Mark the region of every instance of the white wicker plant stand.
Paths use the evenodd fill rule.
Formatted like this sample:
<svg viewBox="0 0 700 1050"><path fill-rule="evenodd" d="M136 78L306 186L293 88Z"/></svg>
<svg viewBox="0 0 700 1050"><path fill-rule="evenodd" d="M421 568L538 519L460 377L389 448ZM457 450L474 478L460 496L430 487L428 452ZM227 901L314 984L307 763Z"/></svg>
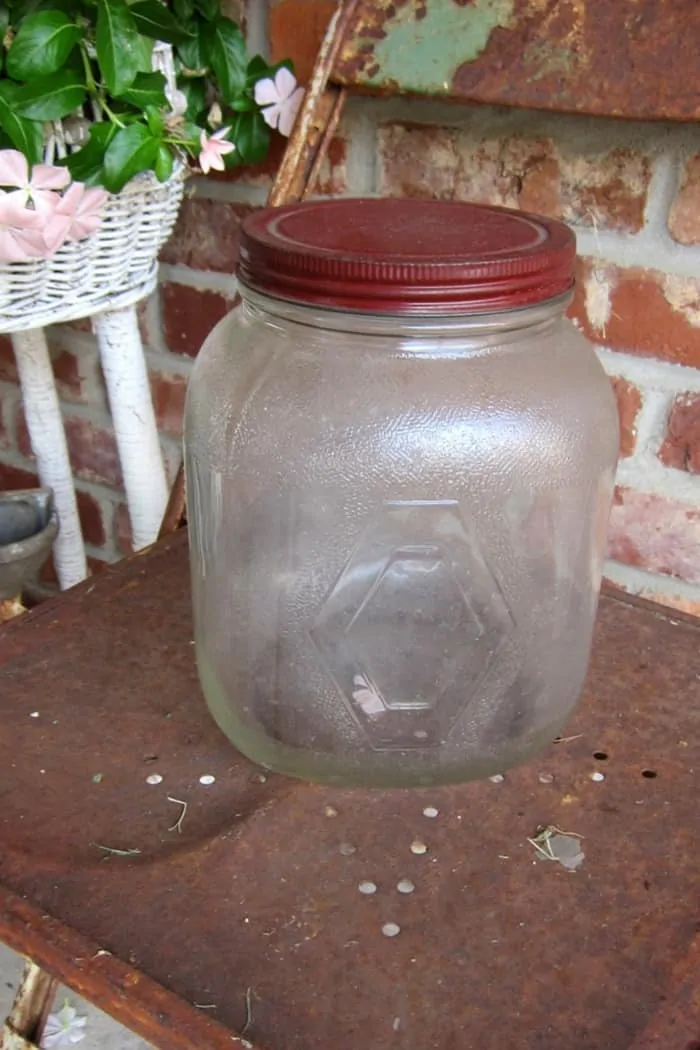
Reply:
<svg viewBox="0 0 700 1050"><path fill-rule="evenodd" d="M86 578L87 565L64 429L43 327L90 316L98 343L124 480L135 549L145 546L156 539L167 500L167 486L135 305L152 292L157 281L157 253L174 227L183 193L184 168L177 164L169 181L160 184L152 174L137 177L105 204L102 224L95 234L85 240L65 244L50 259L0 265L0 332L11 334L21 386L28 429L42 485L53 488L61 527L54 548L54 561L62 590ZM153 65L164 72L172 90L174 83L169 47L156 45ZM66 150L62 126L56 125L47 150L47 163Z"/></svg>

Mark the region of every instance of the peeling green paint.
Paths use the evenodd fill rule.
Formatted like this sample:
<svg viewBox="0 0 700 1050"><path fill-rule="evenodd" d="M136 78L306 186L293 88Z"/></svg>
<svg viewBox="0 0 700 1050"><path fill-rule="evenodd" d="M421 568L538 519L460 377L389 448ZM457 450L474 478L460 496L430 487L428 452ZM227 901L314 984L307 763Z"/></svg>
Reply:
<svg viewBox="0 0 700 1050"><path fill-rule="evenodd" d="M369 83L379 85L392 80L405 91L427 94L448 93L455 72L462 65L477 58L485 50L494 28L507 26L514 14L515 0L474 0L466 6L459 6L452 0L427 0L427 12L424 18L415 20L416 5L412 3L400 8L395 17L385 22L383 27L388 36L374 44L374 57L379 68L377 73L368 78Z"/></svg>

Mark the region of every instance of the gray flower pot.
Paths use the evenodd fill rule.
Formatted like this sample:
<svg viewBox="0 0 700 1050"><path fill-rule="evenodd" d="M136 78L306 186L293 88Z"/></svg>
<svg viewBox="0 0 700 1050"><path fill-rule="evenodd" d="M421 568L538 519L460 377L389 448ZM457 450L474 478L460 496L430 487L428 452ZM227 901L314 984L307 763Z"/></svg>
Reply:
<svg viewBox="0 0 700 1050"><path fill-rule="evenodd" d="M20 594L28 581L34 578L49 554L53 542L58 532L58 516L54 506L53 494L50 489L37 489L0 493L0 600L12 599Z"/></svg>

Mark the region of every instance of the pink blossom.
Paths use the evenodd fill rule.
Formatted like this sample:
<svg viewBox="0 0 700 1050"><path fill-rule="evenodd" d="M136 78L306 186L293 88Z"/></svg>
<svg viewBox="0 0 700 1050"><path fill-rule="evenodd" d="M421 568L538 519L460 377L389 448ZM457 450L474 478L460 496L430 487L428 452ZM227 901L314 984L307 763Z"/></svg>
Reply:
<svg viewBox="0 0 700 1050"><path fill-rule="evenodd" d="M263 108L262 114L265 121L272 129L277 128L283 136L288 137L291 133L304 96L304 90L298 86L295 77L284 65L277 72L274 78L264 78L256 83L254 93L256 103Z"/></svg>
<svg viewBox="0 0 700 1050"><path fill-rule="evenodd" d="M58 202L58 196L54 191L64 189L70 183L70 172L65 168L51 165L35 164L30 174L27 160L23 154L16 150L0 150L0 186L17 187L25 195L25 201L31 200L37 212L47 215L52 214Z"/></svg>
<svg viewBox="0 0 700 1050"><path fill-rule="evenodd" d="M26 196L23 191L19 190L8 193L0 191L0 262L6 263L15 262L24 262L45 256L47 252L43 234L45 219L39 212L26 207Z"/></svg>
<svg viewBox="0 0 700 1050"><path fill-rule="evenodd" d="M102 219L102 210L108 196L105 190L97 188L86 188L82 182L73 182L56 206L54 213L47 217L44 229L44 237L49 254L55 251L66 241L78 241L94 233L100 226Z"/></svg>
<svg viewBox="0 0 700 1050"><path fill-rule="evenodd" d="M199 154L199 164L202 170L206 175L210 170L225 171L224 156L235 150L235 145L225 138L231 127L226 127L220 129L209 137L203 130L200 137L201 150Z"/></svg>

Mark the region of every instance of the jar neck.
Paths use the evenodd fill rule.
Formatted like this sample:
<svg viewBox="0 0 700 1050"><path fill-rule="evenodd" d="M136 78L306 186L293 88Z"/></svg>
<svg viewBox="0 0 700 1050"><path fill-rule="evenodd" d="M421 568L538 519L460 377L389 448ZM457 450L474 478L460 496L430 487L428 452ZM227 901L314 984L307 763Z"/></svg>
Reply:
<svg viewBox="0 0 700 1050"><path fill-rule="evenodd" d="M476 338L550 326L562 320L572 297L570 293L530 306L490 313L439 317L426 315L380 314L341 311L279 299L259 292L241 284L239 288L244 310L253 315L263 315L283 321L321 329L371 335L404 337L413 334L417 337Z"/></svg>

